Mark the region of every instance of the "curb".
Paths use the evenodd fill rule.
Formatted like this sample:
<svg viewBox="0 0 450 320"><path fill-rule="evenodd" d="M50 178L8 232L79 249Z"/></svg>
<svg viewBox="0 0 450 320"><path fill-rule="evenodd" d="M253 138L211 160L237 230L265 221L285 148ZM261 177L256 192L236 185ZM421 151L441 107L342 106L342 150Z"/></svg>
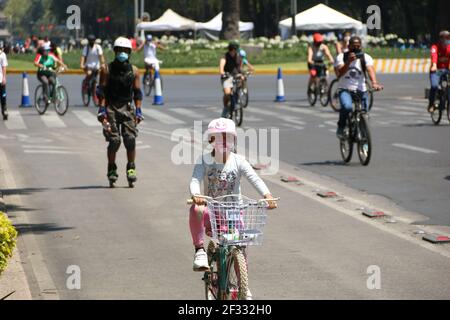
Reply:
<svg viewBox="0 0 450 320"><path fill-rule="evenodd" d="M161 70L161 75L217 75L218 73L217 69L205 70L194 70L172 69ZM21 74L25 72L28 74L35 74L38 72L34 69L8 69L8 74ZM254 75L276 75L278 70L267 69L255 70ZM304 75L308 74L308 70L294 70L283 70L283 74L294 75ZM68 70L63 73L66 75L84 75L83 70L79 69L74 69L72 70ZM141 73L145 73L145 69L138 69Z"/></svg>

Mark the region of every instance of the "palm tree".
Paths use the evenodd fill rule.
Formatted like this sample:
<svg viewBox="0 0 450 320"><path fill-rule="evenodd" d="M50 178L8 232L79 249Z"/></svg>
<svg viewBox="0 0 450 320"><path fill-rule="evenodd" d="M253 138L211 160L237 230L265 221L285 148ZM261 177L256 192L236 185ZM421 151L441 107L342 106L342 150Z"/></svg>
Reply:
<svg viewBox="0 0 450 320"><path fill-rule="evenodd" d="M240 0L222 0L222 9L223 13L222 20L222 29L220 34L220 38L228 40L233 39L238 39L240 36L239 30L240 10Z"/></svg>

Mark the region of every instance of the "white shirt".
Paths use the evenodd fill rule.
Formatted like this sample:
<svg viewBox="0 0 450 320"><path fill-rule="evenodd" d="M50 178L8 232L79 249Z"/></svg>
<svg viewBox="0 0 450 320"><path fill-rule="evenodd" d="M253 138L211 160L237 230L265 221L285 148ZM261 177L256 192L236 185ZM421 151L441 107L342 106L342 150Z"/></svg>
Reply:
<svg viewBox="0 0 450 320"><path fill-rule="evenodd" d="M8 65L8 63L6 55L4 52L1 52L0 55L0 68L7 67ZM0 71L0 85L3 80L3 71Z"/></svg>
<svg viewBox="0 0 450 320"><path fill-rule="evenodd" d="M256 174L254 170L245 158L234 153L230 153L229 157L225 164L216 162L210 153L205 153L197 162L194 169L190 185L190 191L191 195L197 195L201 194L200 183L204 182L205 195L215 198L221 196L233 194L241 194L240 179L244 175L250 183L257 189L261 196L270 193L266 185L260 177Z"/></svg>
<svg viewBox="0 0 450 320"><path fill-rule="evenodd" d="M144 57L145 59L149 58L156 59L156 48L157 48L155 44L153 43L149 43L151 44L146 43L144 46Z"/></svg>
<svg viewBox="0 0 450 320"><path fill-rule="evenodd" d="M366 79L364 73L363 74L360 58L351 63L348 70L345 75L341 76L339 82L339 89L345 89L351 91L360 91L364 92L367 91L366 83ZM337 56L335 66L338 68L342 67L345 63L344 62L344 53L342 53ZM365 57L366 67L375 65L374 64L373 58L367 54L364 54Z"/></svg>
<svg viewBox="0 0 450 320"><path fill-rule="evenodd" d="M97 44L93 44L95 45L91 48L89 45L84 47L82 55L85 57L87 56L86 61L85 65L89 68L93 68L98 69L100 68L100 56L103 55L103 51L101 46ZM89 48L89 53L88 51Z"/></svg>

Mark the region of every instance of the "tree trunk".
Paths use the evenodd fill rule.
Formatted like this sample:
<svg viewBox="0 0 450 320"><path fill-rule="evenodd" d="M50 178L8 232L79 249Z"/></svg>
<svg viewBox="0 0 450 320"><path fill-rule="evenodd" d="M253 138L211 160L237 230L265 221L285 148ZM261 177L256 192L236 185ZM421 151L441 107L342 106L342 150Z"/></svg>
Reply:
<svg viewBox="0 0 450 320"><path fill-rule="evenodd" d="M220 37L222 39L228 40L233 39L239 39L240 35L239 31L240 9L240 0L222 0L223 13L222 22L223 22Z"/></svg>

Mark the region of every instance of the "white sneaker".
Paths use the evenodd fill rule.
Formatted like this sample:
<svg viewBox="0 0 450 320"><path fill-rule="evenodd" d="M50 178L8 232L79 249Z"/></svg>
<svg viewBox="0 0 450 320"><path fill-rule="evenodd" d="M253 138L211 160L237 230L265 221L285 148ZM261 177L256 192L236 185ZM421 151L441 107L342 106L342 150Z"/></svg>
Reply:
<svg viewBox="0 0 450 320"><path fill-rule="evenodd" d="M196 271L204 271L209 270L209 268L207 254L204 249L200 249L195 253L194 257L193 270Z"/></svg>

